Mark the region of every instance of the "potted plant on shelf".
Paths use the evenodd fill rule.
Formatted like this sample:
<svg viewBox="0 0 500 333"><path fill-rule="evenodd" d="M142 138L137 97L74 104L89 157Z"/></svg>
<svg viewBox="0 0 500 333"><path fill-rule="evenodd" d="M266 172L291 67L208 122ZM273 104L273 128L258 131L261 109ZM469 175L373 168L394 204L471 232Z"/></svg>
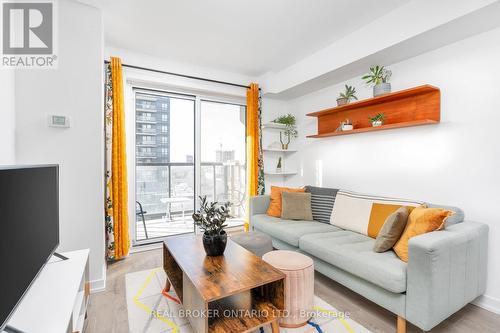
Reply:
<svg viewBox="0 0 500 333"><path fill-rule="evenodd" d="M352 100L356 100L358 99L356 95L356 89L352 86L345 85L345 91L340 93L339 96L336 101L337 101L337 106L339 106L347 104Z"/></svg>
<svg viewBox="0 0 500 333"><path fill-rule="evenodd" d="M272 121L272 122L285 125L285 130L280 132L280 137L281 149L287 150L292 137L298 137L298 132L296 129L296 119L294 115L290 114L286 114L279 117Z"/></svg>
<svg viewBox="0 0 500 333"><path fill-rule="evenodd" d="M208 256L219 256L223 254L227 243L227 234L224 229L228 225L224 223L229 216L229 203L225 203L221 205L216 202L208 202L206 196L200 196L200 207L198 211L192 215L193 220L196 226L203 230L203 244L205 251Z"/></svg>
<svg viewBox="0 0 500 333"><path fill-rule="evenodd" d="M354 129L353 124L351 120L349 119L344 120L346 121L341 122L341 130L344 131L349 131Z"/></svg>
<svg viewBox="0 0 500 333"><path fill-rule="evenodd" d="M377 127L383 125L384 119L385 117L383 113L378 113L373 117L369 117L369 121L370 121L373 127Z"/></svg>
<svg viewBox="0 0 500 333"><path fill-rule="evenodd" d="M366 83L373 86L373 95L374 97L389 93L391 92L391 84L389 83L392 73L392 71L382 66L377 65L377 66L370 67L370 72L363 76L362 79L366 81Z"/></svg>
<svg viewBox="0 0 500 333"><path fill-rule="evenodd" d="M281 155L278 159L277 168L276 166L276 171L277 173L281 173L282 171L282 158Z"/></svg>

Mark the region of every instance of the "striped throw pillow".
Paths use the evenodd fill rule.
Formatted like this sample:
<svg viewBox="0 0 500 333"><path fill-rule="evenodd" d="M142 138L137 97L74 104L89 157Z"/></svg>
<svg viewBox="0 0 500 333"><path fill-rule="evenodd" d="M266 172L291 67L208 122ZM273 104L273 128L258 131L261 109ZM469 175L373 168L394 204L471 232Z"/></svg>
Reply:
<svg viewBox="0 0 500 333"><path fill-rule="evenodd" d="M326 223L330 223L330 219L336 196L338 189L309 186L305 186L306 192L311 193L311 205L313 217L314 220L319 222Z"/></svg>
<svg viewBox="0 0 500 333"><path fill-rule="evenodd" d="M343 229L353 231L374 238L376 238L387 217L401 207L404 206L414 207L421 206L423 202L411 200L383 197L356 193L342 190L337 193L330 221L331 224Z"/></svg>

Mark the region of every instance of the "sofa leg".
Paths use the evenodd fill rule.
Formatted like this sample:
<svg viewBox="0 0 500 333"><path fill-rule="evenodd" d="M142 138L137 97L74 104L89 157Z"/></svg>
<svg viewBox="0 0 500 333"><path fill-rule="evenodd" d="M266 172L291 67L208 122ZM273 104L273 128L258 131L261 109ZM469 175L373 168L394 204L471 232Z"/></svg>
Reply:
<svg viewBox="0 0 500 333"><path fill-rule="evenodd" d="M406 319L400 316L398 316L397 319L397 333L406 333Z"/></svg>

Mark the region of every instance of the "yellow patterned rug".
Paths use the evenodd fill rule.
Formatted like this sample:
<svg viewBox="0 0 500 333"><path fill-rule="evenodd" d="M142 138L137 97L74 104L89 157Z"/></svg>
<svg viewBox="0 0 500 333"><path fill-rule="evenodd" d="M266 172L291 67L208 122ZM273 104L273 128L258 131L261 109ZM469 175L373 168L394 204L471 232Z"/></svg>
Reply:
<svg viewBox="0 0 500 333"><path fill-rule="evenodd" d="M129 327L130 333L194 333L189 324L187 318L183 317L183 310L173 289L168 293L162 293L166 278L165 273L162 268L153 269L126 274L126 291ZM280 333L369 333L370 331L349 318L349 314L340 312L315 295L315 305L314 309L315 315L305 326L295 329L287 329L281 328ZM255 331L255 333L271 333L270 326Z"/></svg>

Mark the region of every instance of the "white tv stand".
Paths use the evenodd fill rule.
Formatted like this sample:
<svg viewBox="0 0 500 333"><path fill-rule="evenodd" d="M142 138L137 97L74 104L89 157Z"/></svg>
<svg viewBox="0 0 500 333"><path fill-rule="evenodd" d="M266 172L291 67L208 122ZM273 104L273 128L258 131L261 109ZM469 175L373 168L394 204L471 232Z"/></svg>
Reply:
<svg viewBox="0 0 500 333"><path fill-rule="evenodd" d="M83 333L89 296L89 249L60 253L69 260L63 260L53 256L42 270L24 297L9 321L8 325L25 333L37 333L41 332L54 333Z"/></svg>

